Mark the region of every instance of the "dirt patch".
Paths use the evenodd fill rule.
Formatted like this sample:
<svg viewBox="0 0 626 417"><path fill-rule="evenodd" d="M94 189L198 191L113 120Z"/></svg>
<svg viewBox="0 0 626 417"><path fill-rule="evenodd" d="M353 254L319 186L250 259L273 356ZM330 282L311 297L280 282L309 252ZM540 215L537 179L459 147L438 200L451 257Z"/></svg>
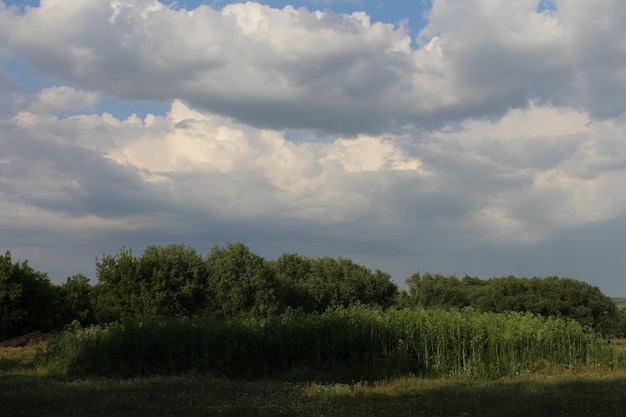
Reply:
<svg viewBox="0 0 626 417"><path fill-rule="evenodd" d="M22 347L34 344L49 340L55 336L53 334L37 332L33 332L11 339L4 341L0 341L0 347Z"/></svg>

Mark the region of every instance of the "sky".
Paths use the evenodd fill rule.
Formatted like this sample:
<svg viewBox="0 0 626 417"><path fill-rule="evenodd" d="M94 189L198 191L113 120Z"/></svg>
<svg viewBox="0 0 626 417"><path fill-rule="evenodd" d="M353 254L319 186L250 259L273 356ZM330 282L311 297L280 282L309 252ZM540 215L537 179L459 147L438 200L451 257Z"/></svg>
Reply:
<svg viewBox="0 0 626 417"><path fill-rule="evenodd" d="M96 282L95 260L126 247L139 256L148 245L186 244L205 256L213 246L241 241L267 260L288 253L349 258L372 269L387 271L400 286L415 272L494 277L567 277L589 282L610 296L626 296L626 4L621 0L389 0L334 0L238 2L225 1L81 0L0 1L0 247L59 283L80 272Z"/></svg>

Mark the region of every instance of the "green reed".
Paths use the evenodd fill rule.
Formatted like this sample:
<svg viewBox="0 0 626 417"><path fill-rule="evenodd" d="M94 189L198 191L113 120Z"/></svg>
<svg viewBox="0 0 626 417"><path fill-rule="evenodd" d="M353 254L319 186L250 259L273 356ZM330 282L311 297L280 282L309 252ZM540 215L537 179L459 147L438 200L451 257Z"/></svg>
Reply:
<svg viewBox="0 0 626 417"><path fill-rule="evenodd" d="M41 363L62 373L124 376L175 374L192 370L227 376L251 378L274 376L293 378L322 378L343 380L384 378L397 375L495 377L537 372L548 365L571 369L600 367L614 369L625 367L625 354L602 339L599 335L575 322L523 313L480 313L473 310L412 309L392 310L357 306L345 309L332 309L320 314L306 314L294 311L270 318L240 317L226 320L209 316L186 318L149 317L142 321L130 321L83 329L76 325L63 333L39 355Z"/></svg>

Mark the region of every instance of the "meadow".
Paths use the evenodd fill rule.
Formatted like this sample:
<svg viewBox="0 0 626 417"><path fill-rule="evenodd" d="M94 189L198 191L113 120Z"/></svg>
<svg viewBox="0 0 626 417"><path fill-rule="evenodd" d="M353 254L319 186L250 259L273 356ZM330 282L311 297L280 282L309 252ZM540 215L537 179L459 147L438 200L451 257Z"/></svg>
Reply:
<svg viewBox="0 0 626 417"><path fill-rule="evenodd" d="M190 373L178 375L141 377L127 379L94 377L82 378L52 375L34 365L36 347L24 348L0 348L0 416L134 416L138 417L171 416L279 416L328 417L335 416L382 417L449 416L518 417L593 416L612 417L623 416L626 405L626 371L587 370L583 372L548 368L537 374L491 379L401 377L369 383L358 382L348 383L291 382L277 379L249 380L218 378L209 375Z"/></svg>
<svg viewBox="0 0 626 417"><path fill-rule="evenodd" d="M496 314L430 309L388 310L357 307L331 310L319 315L291 313L272 318L240 318L221 321L210 317L186 318L154 317L141 322L129 322L86 328L75 325L50 342L28 347L0 349L0 416L17 416L313 416L626 416L626 376L623 339L609 342L575 322L520 313Z"/></svg>

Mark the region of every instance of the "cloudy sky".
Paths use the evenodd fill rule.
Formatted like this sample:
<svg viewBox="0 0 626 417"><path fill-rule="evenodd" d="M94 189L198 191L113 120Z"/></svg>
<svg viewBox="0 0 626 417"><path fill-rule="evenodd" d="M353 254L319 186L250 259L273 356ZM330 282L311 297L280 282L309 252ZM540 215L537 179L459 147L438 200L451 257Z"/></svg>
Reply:
<svg viewBox="0 0 626 417"><path fill-rule="evenodd" d="M589 282L610 296L626 296L626 4L623 0L391 0L282 0L242 3L227 1L78 0L0 1L0 247L61 283L70 275L82 273L95 280L95 257L115 253L124 245L140 255L148 244L185 243L205 254L216 244L240 241L269 260L291 251L309 257L340 256L390 273L401 285L414 271L477 276L564 276Z"/></svg>

